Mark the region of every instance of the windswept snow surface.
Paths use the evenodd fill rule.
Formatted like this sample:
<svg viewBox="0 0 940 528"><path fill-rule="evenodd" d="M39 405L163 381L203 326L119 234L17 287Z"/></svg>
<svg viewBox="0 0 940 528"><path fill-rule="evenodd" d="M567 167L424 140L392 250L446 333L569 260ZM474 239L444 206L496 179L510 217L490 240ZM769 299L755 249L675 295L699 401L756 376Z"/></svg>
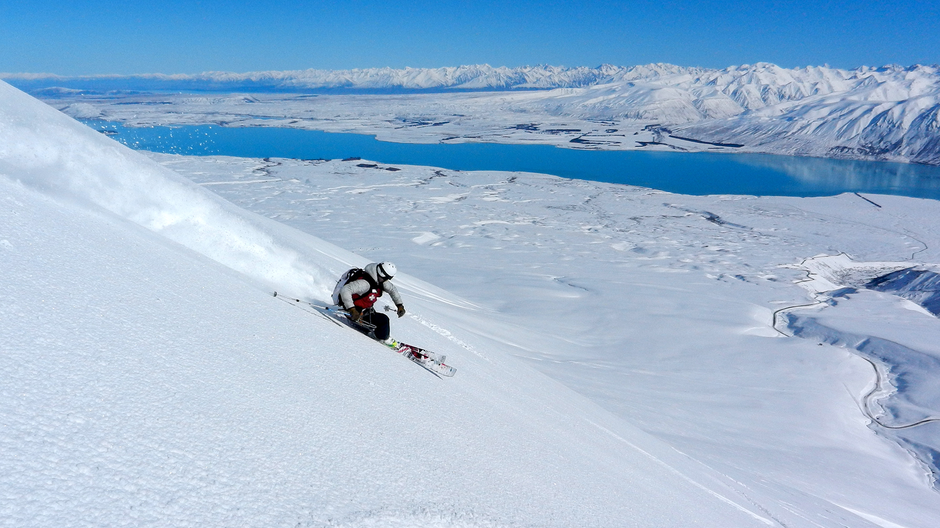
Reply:
<svg viewBox="0 0 940 528"><path fill-rule="evenodd" d="M661 64L628 67L566 68L545 66L510 69L484 66L426 69L231 73L208 73L196 76L87 77L83 78L6 74L2 77L44 98L73 117L115 120L134 126L186 124L222 124L228 126L279 126L376 134L381 139L403 142L462 142L545 143L572 148L744 152L940 164L940 69L936 66L836 69L823 66L787 69L766 62L719 69L692 68ZM249 95L166 94L166 90L182 91L253 92ZM370 91L402 92L382 95L361 95ZM139 90L157 90L159 94L141 94ZM426 93L459 90L464 93Z"/></svg>
<svg viewBox="0 0 940 528"><path fill-rule="evenodd" d="M877 275L900 262L938 263L937 201L870 196L881 208L854 195L822 199L694 197L531 174L457 173L413 166L394 172L349 163L153 156L161 166L0 82L0 322L0 513L9 525L616 526L937 526L938 496L916 448L870 423L889 394L867 399L876 379L871 365L842 345L782 336L775 320L823 299L828 286L807 290L793 283L818 272L805 258L844 251ZM459 370L453 379L439 380L389 350L298 305L270 296L272 286L291 296L323 301L340 271L379 258L397 260L409 315L392 323L396 336L444 353ZM924 342L937 335L937 319L923 311L897 310L892 330L909 348L936 355ZM870 332L877 331L850 297L818 311ZM831 273L827 283L841 288L848 274Z"/></svg>

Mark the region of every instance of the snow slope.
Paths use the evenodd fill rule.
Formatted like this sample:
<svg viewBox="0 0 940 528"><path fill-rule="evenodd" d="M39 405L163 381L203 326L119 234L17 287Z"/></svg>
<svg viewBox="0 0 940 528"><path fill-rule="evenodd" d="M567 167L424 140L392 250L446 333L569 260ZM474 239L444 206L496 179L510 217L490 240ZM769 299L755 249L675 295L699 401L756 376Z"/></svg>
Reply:
<svg viewBox="0 0 940 528"><path fill-rule="evenodd" d="M0 509L5 525L95 525L534 526L591 526L766 525L768 516L744 497L739 486L518 362L496 347L469 354L439 333L453 321L434 307L473 312L471 305L414 278L401 277L412 311L437 325L438 332L406 319L398 331L454 357L460 376L444 383L364 337L271 296L266 289L274 281L298 295L321 300L331 281L323 274L364 262L361 257L239 209L8 86L0 85L0 183L3 187L0 232L3 285L0 306L0 370L4 384L0 404Z"/></svg>
<svg viewBox="0 0 940 528"><path fill-rule="evenodd" d="M328 162L150 155L166 165L247 208L310 233L316 232L374 258L387 258L499 314L500 325L462 313L447 330L464 342L508 349L543 372L732 479L776 499L760 504L782 521L781 503L815 521L827 515L833 503L904 527L936 523L928 464L938 448L936 421L911 429L891 430L872 424L870 414L887 426L905 426L909 417L940 416L935 380L940 374L930 359L940 356L932 344L940 330L937 319L892 295L854 295L869 279L899 268L937 263L940 233L929 219L939 213L937 201L871 196L877 206L856 195L812 199L728 196L680 196L646 189L519 173L465 172L336 160ZM865 343L880 337L906 347L912 355L871 357L878 369L857 356L869 357ZM851 335L830 322L839 319L866 330ZM805 281L808 272L820 277L825 262L827 279L818 284ZM806 258L844 252L854 259ZM896 383L913 369L921 371L911 383ZM813 320L822 334L803 331ZM806 339L782 338L796 332Z"/></svg>
<svg viewBox="0 0 940 528"><path fill-rule="evenodd" d="M470 141L551 143L571 148L707 150L757 152L793 155L940 164L940 70L935 66L834 69L825 66L787 69L766 62L719 69L690 68L663 64L626 67L570 68L555 67L495 68L485 65L432 69L259 72L242 74L212 72L199 75L63 78L51 76L4 74L5 78L44 97L74 117L113 119L134 125L204 123L249 126L287 126L320 129L367 131L395 141ZM249 96L140 95L136 90L244 92L301 92L277 95L259 93ZM324 93L402 92L395 95L357 95L309 96ZM134 88L135 93L114 93L118 88ZM472 93L432 93L461 90Z"/></svg>
<svg viewBox="0 0 940 528"><path fill-rule="evenodd" d="M487 361L461 358L461 378L447 385L370 341L279 301L216 264L119 219L54 199L3 179L4 279L2 344L3 399L0 407L3 522L12 526L155 525L472 526L572 526L584 521L597 526L672 526L694 521L703 525L761 525L762 516L714 474L692 466L676 453L493 351Z"/></svg>
<svg viewBox="0 0 940 528"><path fill-rule="evenodd" d="M799 215L784 215L796 201L696 198L533 175L447 174L432 168L411 168L395 173L342 164L223 159L156 158L264 213L249 213L29 97L0 83L0 261L3 271L0 336L0 512L10 525L73 525L558 526L935 526L937 501L921 465L904 449L873 432L856 404L872 382L870 366L843 349L774 336L768 299L798 301L791 283L764 275L778 257L772 242L803 255L838 234L861 257L909 252L922 239L919 257L936 261L936 234L917 222L936 212L934 202L891 198L887 217L900 227L851 235L874 207L855 197L800 202ZM458 284L464 299L407 274L398 278L411 316L395 321L395 334L446 354L460 371L454 379L439 380L367 339L269 294L272 284L297 297L324 300L336 274L376 254L388 255L447 287ZM813 216L821 210L844 218L821 232ZM342 238L358 256L311 235L318 232ZM374 210L376 216L351 223L347 207ZM618 277L606 291L584 279L614 276ZM764 219L742 238L737 226L743 220ZM709 274L740 270L746 280ZM719 217L704 214L715 205L725 207ZM255 186L259 172L277 176Z"/></svg>

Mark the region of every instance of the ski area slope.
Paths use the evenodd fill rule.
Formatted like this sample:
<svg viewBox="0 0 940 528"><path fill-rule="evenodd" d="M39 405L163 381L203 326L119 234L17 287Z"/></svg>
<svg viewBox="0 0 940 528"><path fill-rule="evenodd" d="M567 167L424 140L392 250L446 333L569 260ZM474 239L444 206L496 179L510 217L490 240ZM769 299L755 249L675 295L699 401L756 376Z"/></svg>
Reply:
<svg viewBox="0 0 940 528"><path fill-rule="evenodd" d="M0 513L10 525L479 526L880 526L935 527L937 498L910 454L870 430L853 401L871 383L864 362L839 349L832 349L800 340L780 341L747 365L810 392L768 390L766 396L808 413L802 428L778 440L775 410L792 425L793 411L768 408L756 424L744 409L763 406L761 400L723 401L733 390L703 400L693 377L669 377L668 364L699 343L680 331L681 348L648 339L623 342L636 364L638 417L598 403L609 379L600 371L593 394L587 379L577 390L530 367L538 351L560 378L566 361L576 378L599 364L563 358L571 343L553 340L554 331L489 302L471 302L410 275L397 276L411 316L393 321L396 336L447 355L459 374L441 381L385 348L298 305L270 296L273 286L296 298L325 301L336 275L367 260L304 232L242 209L6 85L0 84L0 375ZM719 375L729 356L749 357L739 341L725 354L718 339L736 323L729 306L687 322L716 359L701 363L701 373ZM669 306L693 304L654 281L651 269L622 271L641 285L651 314L683 313ZM557 301L545 322L562 328L570 315L582 323L587 314L572 314ZM487 268L454 258L445 280ZM533 301L522 300L522 309L544 298L544 284L528 281ZM656 436L631 423L635 419L649 430L654 411L665 417ZM694 414L715 418L715 441ZM780 466L761 477L761 455ZM530 344L528 361L519 360L520 342ZM451 194L438 196L437 204L461 203ZM497 285L501 278L491 271L479 280ZM737 430L742 444L723 444ZM748 383L763 379L738 370ZM687 424L693 435L674 435ZM784 349L796 359L786 367ZM325 228L345 229L344 221Z"/></svg>

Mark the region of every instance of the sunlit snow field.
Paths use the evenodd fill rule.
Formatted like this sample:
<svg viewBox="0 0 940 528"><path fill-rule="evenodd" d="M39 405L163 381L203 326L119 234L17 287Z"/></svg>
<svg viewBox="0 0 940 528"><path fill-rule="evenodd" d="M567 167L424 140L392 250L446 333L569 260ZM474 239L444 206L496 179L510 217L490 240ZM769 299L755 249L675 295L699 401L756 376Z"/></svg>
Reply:
<svg viewBox="0 0 940 528"><path fill-rule="evenodd" d="M935 479L940 397L937 392L940 321L911 300L864 288L875 277L908 267L937 271L940 257L939 201L879 195L802 198L686 195L530 173L466 172L369 162L141 155L0 83L0 264L3 268L0 337L0 508L13 525L98 525L102 524L384 526L828 526L935 527L940 521ZM458 375L443 381L309 309L270 294L323 303L342 270L378 259L396 261L408 316L393 322L393 335L445 353Z"/></svg>

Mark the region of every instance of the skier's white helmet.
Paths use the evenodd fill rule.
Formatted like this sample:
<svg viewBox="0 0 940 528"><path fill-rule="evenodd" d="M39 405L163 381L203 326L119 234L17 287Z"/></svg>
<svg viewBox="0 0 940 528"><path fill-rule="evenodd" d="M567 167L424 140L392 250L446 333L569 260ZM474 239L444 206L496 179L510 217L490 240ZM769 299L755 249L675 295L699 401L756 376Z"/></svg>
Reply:
<svg viewBox="0 0 940 528"><path fill-rule="evenodd" d="M378 265L376 269L378 276L378 278L384 281L390 279L397 273L397 269L394 263L388 262L383 262Z"/></svg>

